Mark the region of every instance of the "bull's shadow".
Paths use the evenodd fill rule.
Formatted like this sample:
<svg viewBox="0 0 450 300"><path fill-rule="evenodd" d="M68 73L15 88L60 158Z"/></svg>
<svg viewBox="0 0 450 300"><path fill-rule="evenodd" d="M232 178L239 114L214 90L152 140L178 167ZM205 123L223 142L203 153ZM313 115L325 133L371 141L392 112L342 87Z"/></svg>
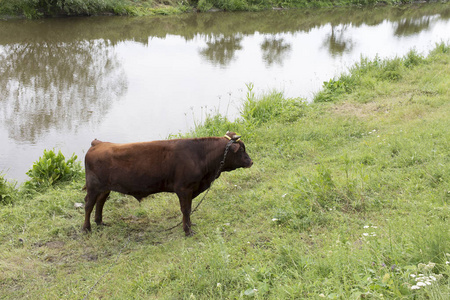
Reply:
<svg viewBox="0 0 450 300"><path fill-rule="evenodd" d="M176 195L171 193L162 193L150 195L139 202L133 197L112 191L105 206L105 213L106 213L104 225L97 225L93 223L92 228L92 232L88 234L82 233L78 227L73 233L79 237L99 234L120 237L125 240L129 238L131 242L143 244L156 245L164 244L172 240L181 238L185 236L181 222L182 215L180 208L179 201ZM205 208L200 205L197 211L193 213L194 227L195 234L201 234L202 225L196 226L195 223L201 224L204 217L205 219ZM195 208L203 196L203 194L192 201ZM84 213L84 209L79 211L80 218ZM78 222L81 222L81 217Z"/></svg>

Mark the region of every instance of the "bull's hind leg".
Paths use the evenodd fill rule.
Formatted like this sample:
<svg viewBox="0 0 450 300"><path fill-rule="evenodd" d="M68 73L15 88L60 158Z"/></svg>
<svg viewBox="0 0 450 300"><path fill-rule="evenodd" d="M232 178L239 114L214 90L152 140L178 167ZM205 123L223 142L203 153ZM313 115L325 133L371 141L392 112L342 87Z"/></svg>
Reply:
<svg viewBox="0 0 450 300"><path fill-rule="evenodd" d="M85 220L82 229L84 230L83 231L87 232L91 231L90 216L94 206L96 202L96 196L93 192L88 189L87 190L87 194L85 197Z"/></svg>
<svg viewBox="0 0 450 300"><path fill-rule="evenodd" d="M87 194L85 198L85 220L83 226L83 231L87 232L91 231L90 217L93 209L100 197L106 193L104 192L98 192L94 190L87 188ZM100 205L103 207L104 202ZM97 215L97 211L96 209L96 213ZM105 199L106 201L106 196Z"/></svg>
<svg viewBox="0 0 450 300"><path fill-rule="evenodd" d="M110 191L106 191L97 196L96 202L95 215L95 221L97 225L104 225L104 223L102 221L102 213L103 207L110 193Z"/></svg>

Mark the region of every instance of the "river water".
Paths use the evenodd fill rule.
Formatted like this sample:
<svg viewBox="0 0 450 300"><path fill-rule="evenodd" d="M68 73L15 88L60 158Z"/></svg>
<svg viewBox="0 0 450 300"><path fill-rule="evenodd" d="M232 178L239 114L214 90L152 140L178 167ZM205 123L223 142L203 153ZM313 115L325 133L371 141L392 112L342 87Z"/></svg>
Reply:
<svg viewBox="0 0 450 300"><path fill-rule="evenodd" d="M321 87L323 82L345 71L362 57L374 58L377 54L380 58L402 56L413 48L425 55L438 41L450 42L450 4L418 4L398 7L348 8L305 10L271 11L255 13L211 13L156 17L100 17L33 20L0 20L0 171L8 178L22 182L27 179L26 172L42 154L44 149L60 149L68 157L75 152L82 160L93 138L115 142L126 142L165 139L168 135L187 131L208 114L219 112L232 119L238 115L240 106L247 91L246 84L252 83L257 94L274 90L283 91L286 97L301 97L310 100Z"/></svg>

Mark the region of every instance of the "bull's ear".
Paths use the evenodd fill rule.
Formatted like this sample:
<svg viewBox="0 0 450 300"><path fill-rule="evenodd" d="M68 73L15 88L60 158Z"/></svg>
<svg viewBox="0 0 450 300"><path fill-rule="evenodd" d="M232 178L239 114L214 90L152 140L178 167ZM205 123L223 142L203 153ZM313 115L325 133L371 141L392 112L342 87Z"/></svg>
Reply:
<svg viewBox="0 0 450 300"><path fill-rule="evenodd" d="M238 143L233 143L230 147L231 150L235 153L239 150L240 146L240 144Z"/></svg>

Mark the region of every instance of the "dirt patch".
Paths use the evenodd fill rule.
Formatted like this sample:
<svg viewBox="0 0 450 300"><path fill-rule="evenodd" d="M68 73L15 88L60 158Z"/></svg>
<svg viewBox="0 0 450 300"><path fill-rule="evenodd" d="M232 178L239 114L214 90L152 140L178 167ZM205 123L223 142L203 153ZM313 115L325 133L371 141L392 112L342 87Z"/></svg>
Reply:
<svg viewBox="0 0 450 300"><path fill-rule="evenodd" d="M97 261L98 259L98 255L94 254L93 254L87 253L89 254L85 254L80 257L88 261Z"/></svg>
<svg viewBox="0 0 450 300"><path fill-rule="evenodd" d="M378 104L380 103L371 102L363 104L355 103L349 103L345 102L341 104L334 106L331 110L336 114L346 116L354 116L360 118L365 118L379 112L388 111L388 109L383 105Z"/></svg>
<svg viewBox="0 0 450 300"><path fill-rule="evenodd" d="M59 249L64 247L65 243L66 242L60 241L50 241L46 243L45 242L45 246L50 249Z"/></svg>

